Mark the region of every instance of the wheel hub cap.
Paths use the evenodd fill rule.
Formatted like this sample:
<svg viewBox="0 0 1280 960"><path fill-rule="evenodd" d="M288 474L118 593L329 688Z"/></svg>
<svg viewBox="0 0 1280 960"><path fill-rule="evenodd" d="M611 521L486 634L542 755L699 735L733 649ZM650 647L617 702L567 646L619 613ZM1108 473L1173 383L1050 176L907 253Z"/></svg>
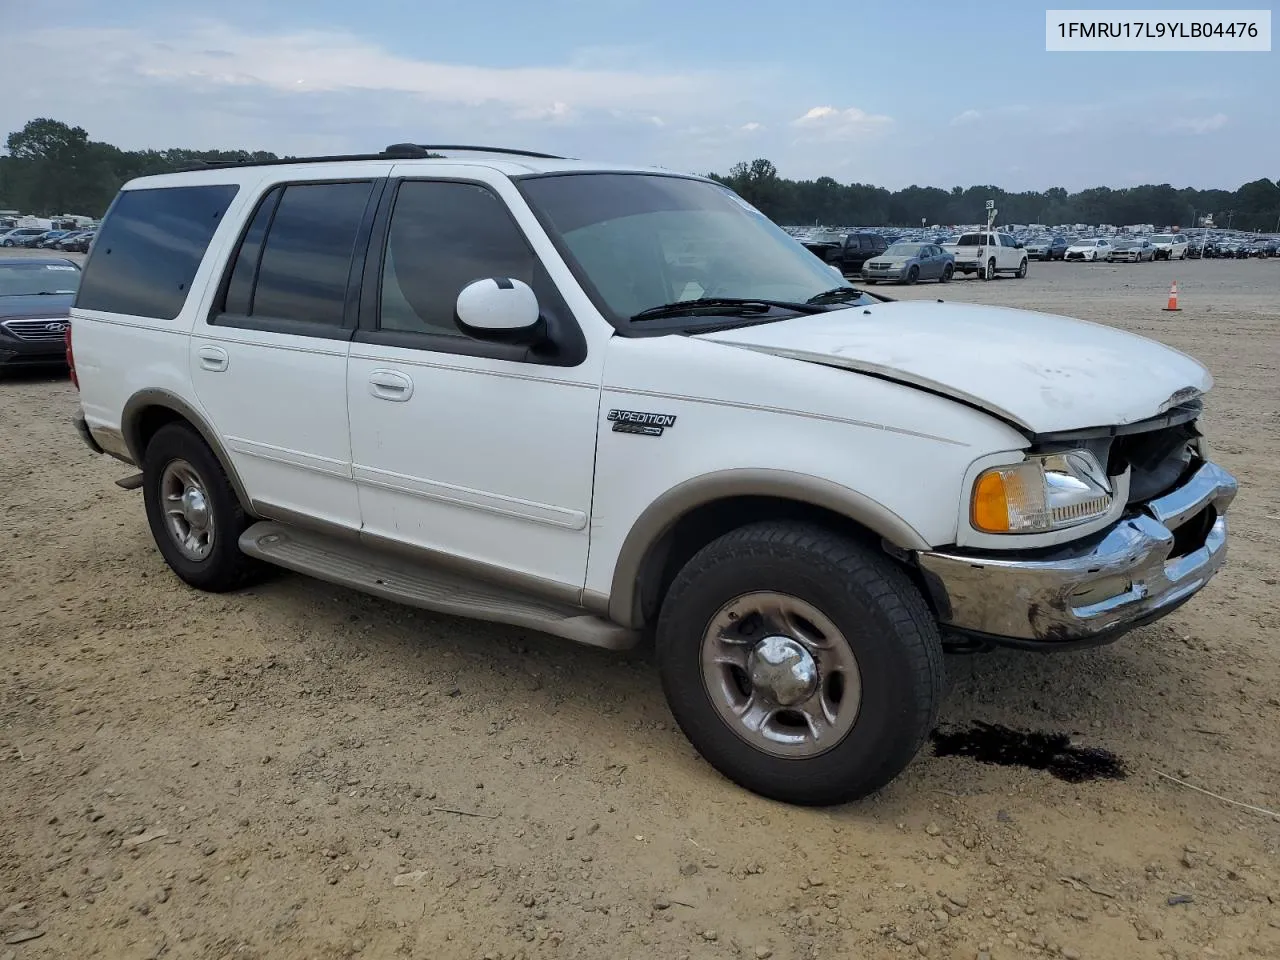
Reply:
<svg viewBox="0 0 1280 960"><path fill-rule="evenodd" d="M187 487L182 496L182 506L185 519L194 528L203 529L208 526L208 507L203 491L194 487Z"/></svg>
<svg viewBox="0 0 1280 960"><path fill-rule="evenodd" d="M798 642L788 637L776 635L766 638L756 645L749 656L749 674L753 688L779 706L791 706L810 699L818 688L819 674L817 665L812 655Z"/></svg>

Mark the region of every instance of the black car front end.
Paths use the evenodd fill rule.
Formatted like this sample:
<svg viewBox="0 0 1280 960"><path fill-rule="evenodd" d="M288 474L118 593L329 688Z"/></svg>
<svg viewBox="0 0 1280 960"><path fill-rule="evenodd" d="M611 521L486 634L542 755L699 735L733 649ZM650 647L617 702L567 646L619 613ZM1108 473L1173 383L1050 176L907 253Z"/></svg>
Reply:
<svg viewBox="0 0 1280 960"><path fill-rule="evenodd" d="M59 258L38 259L30 258L14 259L0 258L0 368L60 366L65 364L65 333L69 323L69 314L79 282L80 268L71 261Z"/></svg>

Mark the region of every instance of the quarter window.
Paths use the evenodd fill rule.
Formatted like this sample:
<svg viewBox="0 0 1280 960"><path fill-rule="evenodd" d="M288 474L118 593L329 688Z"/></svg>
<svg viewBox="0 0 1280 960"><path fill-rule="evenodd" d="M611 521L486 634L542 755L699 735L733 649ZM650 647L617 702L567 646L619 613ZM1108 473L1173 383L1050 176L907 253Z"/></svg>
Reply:
<svg viewBox="0 0 1280 960"><path fill-rule="evenodd" d="M239 188L235 185L200 185L122 191L113 203L99 231L79 289L77 308L165 320L175 319L183 309L193 281L214 234Z"/></svg>

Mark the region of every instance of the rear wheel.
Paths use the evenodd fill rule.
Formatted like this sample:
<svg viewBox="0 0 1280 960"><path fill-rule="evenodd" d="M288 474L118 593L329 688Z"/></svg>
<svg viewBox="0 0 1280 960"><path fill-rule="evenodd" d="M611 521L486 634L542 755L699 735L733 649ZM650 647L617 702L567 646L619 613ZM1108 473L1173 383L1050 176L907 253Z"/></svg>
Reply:
<svg viewBox="0 0 1280 960"><path fill-rule="evenodd" d="M171 423L160 428L148 443L143 460L143 492L148 521L158 549L172 570L189 585L211 592L224 592L244 585L263 571L263 565L240 552L238 538L253 520L244 511L221 464L196 431L185 423Z"/></svg>
<svg viewBox="0 0 1280 960"><path fill-rule="evenodd" d="M984 281L989 281L994 279L996 274L996 263L994 258L988 260L982 272L981 277Z"/></svg>
<svg viewBox="0 0 1280 960"><path fill-rule="evenodd" d="M664 691L675 719L700 753L725 776L761 795L793 804L822 805L853 801L884 786L908 765L932 728L943 691L943 661L938 629L918 590L888 557L819 526L797 522L764 522L733 530L704 547L681 569L664 600L657 627L656 654Z"/></svg>

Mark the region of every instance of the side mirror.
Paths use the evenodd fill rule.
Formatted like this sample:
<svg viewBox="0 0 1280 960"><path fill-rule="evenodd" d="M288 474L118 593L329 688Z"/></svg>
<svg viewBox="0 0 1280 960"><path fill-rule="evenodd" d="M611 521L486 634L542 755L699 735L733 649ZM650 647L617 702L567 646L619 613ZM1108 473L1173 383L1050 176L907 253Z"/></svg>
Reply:
<svg viewBox="0 0 1280 960"><path fill-rule="evenodd" d="M827 264L833 272L838 276L843 277L843 270L840 265L832 263Z"/></svg>
<svg viewBox="0 0 1280 960"><path fill-rule="evenodd" d="M541 339L544 333L544 326L536 296L528 285L517 279L498 277L474 281L461 290L456 301L455 320L463 332L478 339L510 343L533 343Z"/></svg>
<svg viewBox="0 0 1280 960"><path fill-rule="evenodd" d="M1017 241L1016 246L1019 250L1025 248L1025 244L1022 242L1018 242Z"/></svg>

